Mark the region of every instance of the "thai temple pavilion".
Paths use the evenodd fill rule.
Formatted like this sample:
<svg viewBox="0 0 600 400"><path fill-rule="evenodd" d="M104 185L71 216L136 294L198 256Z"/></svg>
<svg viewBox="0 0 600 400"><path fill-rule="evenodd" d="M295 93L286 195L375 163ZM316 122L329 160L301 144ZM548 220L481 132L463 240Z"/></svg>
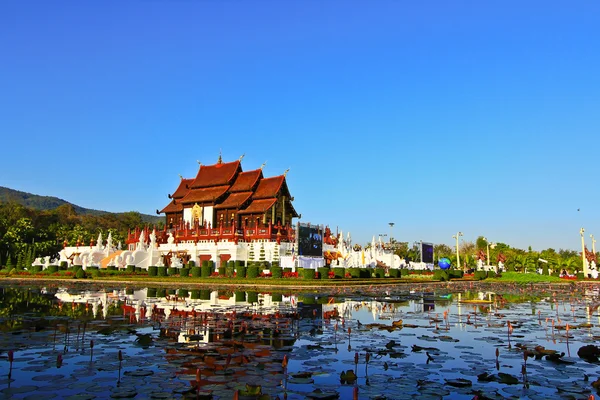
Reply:
<svg viewBox="0 0 600 400"><path fill-rule="evenodd" d="M169 195L171 202L158 213L164 213L166 217L166 224L169 229L186 227L190 228L201 226L208 228L232 228L240 235L243 228L263 228L275 226L279 228L291 224L293 218L298 216L292 205L293 198L290 194L286 181L286 174L264 178L262 168L249 171L242 171L241 160L225 163L220 158L215 165L201 165L195 178L186 179L182 178L179 185L173 194Z"/></svg>

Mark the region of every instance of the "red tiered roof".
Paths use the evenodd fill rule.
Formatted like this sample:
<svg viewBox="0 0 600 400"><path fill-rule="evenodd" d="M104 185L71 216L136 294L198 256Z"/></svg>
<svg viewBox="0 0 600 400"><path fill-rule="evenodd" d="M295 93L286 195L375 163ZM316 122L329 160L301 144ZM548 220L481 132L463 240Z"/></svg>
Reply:
<svg viewBox="0 0 600 400"><path fill-rule="evenodd" d="M181 179L181 181L177 189L176 190L170 197L174 199L180 199L184 197L188 192L189 190L188 186L192 183L194 179Z"/></svg>
<svg viewBox="0 0 600 400"><path fill-rule="evenodd" d="M265 199L257 199L252 201L248 207L243 210L239 210L238 214L248 214L263 213L267 211L270 207L274 205L277 200L276 198L269 198Z"/></svg>
<svg viewBox="0 0 600 400"><path fill-rule="evenodd" d="M252 195L252 191L244 192L233 193L226 198L221 204L215 206L215 209L235 209L240 208Z"/></svg>
<svg viewBox="0 0 600 400"><path fill-rule="evenodd" d="M216 186L230 185L231 182L238 172L241 172L240 160L228 163L218 163L214 165L206 166L204 165L200 166L197 176L189 186L192 189L204 188Z"/></svg>
<svg viewBox="0 0 600 400"><path fill-rule="evenodd" d="M272 198L276 197L285 180L285 176L283 175L269 178L263 178L260 182L253 196L253 199L259 199Z"/></svg>
<svg viewBox="0 0 600 400"><path fill-rule="evenodd" d="M257 170L242 172L238 175L234 183L230 188L230 192L241 192L252 191L259 180L264 178L263 177L261 168Z"/></svg>
<svg viewBox="0 0 600 400"><path fill-rule="evenodd" d="M169 204L160 211L160 213L169 213L180 212L184 209L182 204L177 202L177 204L175 199L173 199Z"/></svg>
<svg viewBox="0 0 600 400"><path fill-rule="evenodd" d="M221 186L209 187L203 188L190 190L185 197L178 201L185 204L195 203L210 202L215 202L219 198L225 194L229 188L228 184Z"/></svg>

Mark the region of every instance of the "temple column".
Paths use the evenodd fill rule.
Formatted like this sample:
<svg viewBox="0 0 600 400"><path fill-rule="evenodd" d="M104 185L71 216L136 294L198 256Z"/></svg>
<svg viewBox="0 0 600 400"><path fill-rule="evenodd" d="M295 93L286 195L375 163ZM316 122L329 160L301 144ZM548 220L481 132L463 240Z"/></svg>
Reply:
<svg viewBox="0 0 600 400"><path fill-rule="evenodd" d="M285 196L282 196L282 225L284 225L286 224L286 220L285 203Z"/></svg>

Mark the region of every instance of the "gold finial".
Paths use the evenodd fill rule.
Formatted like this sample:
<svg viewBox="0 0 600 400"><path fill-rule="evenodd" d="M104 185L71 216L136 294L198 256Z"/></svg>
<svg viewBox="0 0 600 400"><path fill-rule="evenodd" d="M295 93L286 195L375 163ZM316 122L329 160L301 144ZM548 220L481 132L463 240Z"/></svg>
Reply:
<svg viewBox="0 0 600 400"><path fill-rule="evenodd" d="M239 157L239 161L243 161L241 160L245 157L245 153L243 154Z"/></svg>
<svg viewBox="0 0 600 400"><path fill-rule="evenodd" d="M177 175L180 177L181 181L182 180L184 179L182 175L180 174Z"/></svg>
<svg viewBox="0 0 600 400"><path fill-rule="evenodd" d="M217 163L217 164L221 164L222 162L222 153L221 148L219 152L219 157Z"/></svg>
<svg viewBox="0 0 600 400"><path fill-rule="evenodd" d="M198 165L201 166L202 166L202 164L198 159L197 161Z"/></svg>
<svg viewBox="0 0 600 400"><path fill-rule="evenodd" d="M283 175L285 178L287 174L290 170L290 168L289 168L285 170Z"/></svg>
<svg viewBox="0 0 600 400"><path fill-rule="evenodd" d="M266 166L267 162L265 161L261 166L260 168L261 170Z"/></svg>

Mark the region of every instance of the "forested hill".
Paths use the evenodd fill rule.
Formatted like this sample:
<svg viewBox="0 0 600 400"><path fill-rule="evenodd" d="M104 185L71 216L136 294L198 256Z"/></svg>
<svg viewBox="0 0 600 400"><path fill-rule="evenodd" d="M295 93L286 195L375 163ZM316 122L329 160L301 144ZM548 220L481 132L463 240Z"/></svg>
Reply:
<svg viewBox="0 0 600 400"><path fill-rule="evenodd" d="M55 197L38 195L20 191L0 186L0 203L5 203L14 202L29 208L43 211L48 210L53 210L63 205L70 205L75 212L79 215L89 215L98 216L110 214L114 214L119 215L124 213L112 213L105 211L90 209L79 206L62 199ZM143 222L149 224L158 224L164 221L164 216L151 215L145 214L140 214Z"/></svg>

